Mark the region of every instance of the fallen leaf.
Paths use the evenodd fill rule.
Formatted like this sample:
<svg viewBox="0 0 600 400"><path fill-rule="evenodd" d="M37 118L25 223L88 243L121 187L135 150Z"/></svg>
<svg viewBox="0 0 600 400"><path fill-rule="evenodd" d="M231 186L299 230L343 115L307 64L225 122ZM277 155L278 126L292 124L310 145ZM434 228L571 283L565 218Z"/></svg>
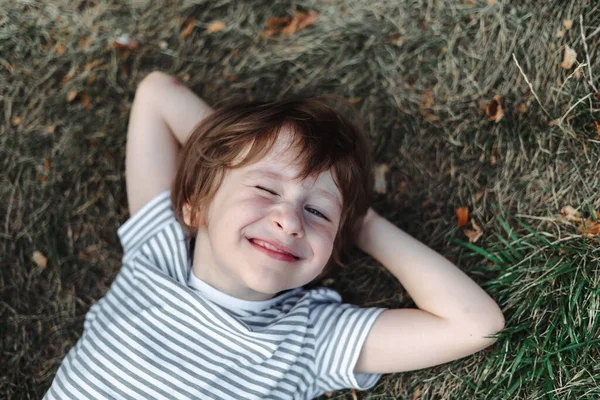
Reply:
<svg viewBox="0 0 600 400"><path fill-rule="evenodd" d="M412 400L418 400L421 396L421 392L420 388L417 388L413 393Z"/></svg>
<svg viewBox="0 0 600 400"><path fill-rule="evenodd" d="M570 30L572 26L573 22L571 19L566 19L563 21L563 25L565 29L566 30Z"/></svg>
<svg viewBox="0 0 600 400"><path fill-rule="evenodd" d="M468 207L457 207L459 208L456 208L457 224L459 228L460 227L465 226L468 222L468 216L469 214Z"/></svg>
<svg viewBox="0 0 600 400"><path fill-rule="evenodd" d="M518 113L521 113L519 114L526 112L527 110L528 109L526 104L524 103L520 103L517 108Z"/></svg>
<svg viewBox="0 0 600 400"><path fill-rule="evenodd" d="M348 102L351 104L355 104L361 101L363 99L360 97L350 97L352 98L348 98Z"/></svg>
<svg viewBox="0 0 600 400"><path fill-rule="evenodd" d="M381 164L375 167L375 191L381 194L385 194L387 191L387 183L385 177L386 172L388 172L389 168L387 164Z"/></svg>
<svg viewBox="0 0 600 400"><path fill-rule="evenodd" d="M485 110L489 120L498 123L502 119L504 115L500 100L501 100L501 95L496 95L487 105L486 110Z"/></svg>
<svg viewBox="0 0 600 400"><path fill-rule="evenodd" d="M94 148L96 147L96 142L95 138L91 138L90 141L89 147L93 149Z"/></svg>
<svg viewBox="0 0 600 400"><path fill-rule="evenodd" d="M83 106L85 110L90 110L91 108L91 104L88 95L84 92L82 92L81 95L81 101Z"/></svg>
<svg viewBox="0 0 600 400"><path fill-rule="evenodd" d="M44 183L42 184L46 183L46 178L42 176L38 176L38 180L42 183Z"/></svg>
<svg viewBox="0 0 600 400"><path fill-rule="evenodd" d="M184 29L182 31L181 36L185 38L186 37L190 35L194 28L196 20L196 18L192 17L191 17L186 20L186 25Z"/></svg>
<svg viewBox="0 0 600 400"><path fill-rule="evenodd" d="M267 38L279 33L288 37L301 30L313 25L318 19L320 14L314 10L310 10L308 13L300 12L296 12L293 16L279 17L274 17L269 19L266 24L268 29L261 32L261 38Z"/></svg>
<svg viewBox="0 0 600 400"><path fill-rule="evenodd" d="M581 77L581 68L579 68L575 70L574 75L576 79L580 79Z"/></svg>
<svg viewBox="0 0 600 400"><path fill-rule="evenodd" d="M223 30L226 26L224 22L222 21L217 20L210 23L206 30L209 34L215 33Z"/></svg>
<svg viewBox="0 0 600 400"><path fill-rule="evenodd" d="M560 210L561 214L565 217L565 219L570 221L581 222L582 220L580 214L576 209L569 205L566 206L565 206Z"/></svg>
<svg viewBox="0 0 600 400"><path fill-rule="evenodd" d="M588 217L585 221L585 226L584 228L583 223L579 228L579 232L589 237L592 237L600 235L600 221L595 221L590 217Z"/></svg>
<svg viewBox="0 0 600 400"><path fill-rule="evenodd" d="M483 196L485 192L485 189L481 189L478 193L476 193L475 197L475 201L480 201Z"/></svg>
<svg viewBox="0 0 600 400"><path fill-rule="evenodd" d="M50 158L48 157L46 157L44 161L44 170L46 174L50 172Z"/></svg>
<svg viewBox="0 0 600 400"><path fill-rule="evenodd" d="M96 259L99 253L98 249L96 245L90 245L83 250L79 252L79 259L83 261L93 260Z"/></svg>
<svg viewBox="0 0 600 400"><path fill-rule="evenodd" d="M19 125L22 120L22 116L16 116L11 120L11 124L14 126L15 126Z"/></svg>
<svg viewBox="0 0 600 400"><path fill-rule="evenodd" d="M277 25L287 25L291 22L292 18L291 16L287 16L285 17L273 17L268 20L266 24L268 28L272 29L277 28L281 28Z"/></svg>
<svg viewBox="0 0 600 400"><path fill-rule="evenodd" d="M42 253L38 251L34 251L33 255L32 256L33 260L41 269L45 269L47 266L47 259Z"/></svg>
<svg viewBox="0 0 600 400"><path fill-rule="evenodd" d="M78 70L78 69L77 65L73 65L70 69L66 76L61 79L60 84L62 86L66 85L66 83L73 78L76 74Z"/></svg>
<svg viewBox="0 0 600 400"><path fill-rule="evenodd" d="M496 4L496 0L486 0L486 2L488 5L492 5Z"/></svg>
<svg viewBox="0 0 600 400"><path fill-rule="evenodd" d="M97 66L101 64L104 61L100 59L99 59L92 62L88 63L84 66L84 70L85 72L89 72Z"/></svg>
<svg viewBox="0 0 600 400"><path fill-rule="evenodd" d="M66 51L66 45L63 43L62 43L56 48L56 52L59 56L64 54Z"/></svg>
<svg viewBox="0 0 600 400"><path fill-rule="evenodd" d="M565 35L565 31L562 29L558 29L556 33L555 34L555 38L560 38L564 36Z"/></svg>
<svg viewBox="0 0 600 400"><path fill-rule="evenodd" d="M548 126L552 126L560 123L560 119L555 119L551 121L548 124Z"/></svg>
<svg viewBox="0 0 600 400"><path fill-rule="evenodd" d="M68 102L69 102L73 101L76 97L78 92L74 89L73 89L69 91L67 97Z"/></svg>
<svg viewBox="0 0 600 400"><path fill-rule="evenodd" d="M404 44L405 40L401 35L400 33L395 33L389 37L390 43L398 47L400 47Z"/></svg>
<svg viewBox="0 0 600 400"><path fill-rule="evenodd" d="M595 128L598 136L599 134L600 136L600 123L596 120L594 120Z"/></svg>
<svg viewBox="0 0 600 400"><path fill-rule="evenodd" d="M483 232L479 226L475 223L474 219L471 219L471 223L473 228L475 229L472 230L468 229L464 229L463 232L468 238L469 239L469 243L474 243L478 241L481 237L483 233Z"/></svg>
<svg viewBox="0 0 600 400"><path fill-rule="evenodd" d="M52 134L54 133L57 126L57 124L56 123L47 127L45 132L47 133L45 134Z"/></svg>
<svg viewBox="0 0 600 400"><path fill-rule="evenodd" d="M138 50L140 45L138 40L134 37L127 33L120 36L112 42L112 46L116 48L122 52L129 50L134 50L132 51Z"/></svg>
<svg viewBox="0 0 600 400"><path fill-rule="evenodd" d="M567 45L565 48L564 56L563 60L561 64L561 67L565 69L569 69L574 65L576 61L577 53L571 48Z"/></svg>

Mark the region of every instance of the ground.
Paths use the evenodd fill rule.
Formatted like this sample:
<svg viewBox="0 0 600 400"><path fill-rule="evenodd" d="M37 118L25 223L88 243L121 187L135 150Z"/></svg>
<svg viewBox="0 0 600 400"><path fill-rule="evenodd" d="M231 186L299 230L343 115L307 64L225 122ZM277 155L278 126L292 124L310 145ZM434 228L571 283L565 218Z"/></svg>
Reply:
<svg viewBox="0 0 600 400"><path fill-rule="evenodd" d="M373 207L390 221L453 261L481 285L502 307L507 325L494 346L464 359L425 370L385 375L370 392L340 391L328 398L469 399L592 399L600 397L599 237L599 73L600 14L594 2L476 0L446 1L324 0L288 2L236 1L133 2L84 0L44 2L10 1L0 11L0 75L2 122L0 129L0 276L1 350L0 397L7 399L40 399L48 388L63 358L81 335L86 310L106 293L120 266L122 251L115 231L127 218L124 159L128 116L137 84L152 70L161 70L177 77L215 108L237 99L278 99L294 93L337 94L341 108L354 111L372 140L379 184ZM341 292L344 300L361 306L410 307L414 305L396 279L374 260L356 248L351 265L332 281L323 282ZM466 225L458 227L457 208L467 209ZM482 235L471 243L465 233L480 228Z"/></svg>

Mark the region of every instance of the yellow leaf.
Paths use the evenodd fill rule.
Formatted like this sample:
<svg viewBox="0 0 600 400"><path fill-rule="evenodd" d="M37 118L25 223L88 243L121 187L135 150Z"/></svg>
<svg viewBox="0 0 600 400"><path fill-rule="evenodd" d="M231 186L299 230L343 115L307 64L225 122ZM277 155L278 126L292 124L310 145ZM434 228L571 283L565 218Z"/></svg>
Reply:
<svg viewBox="0 0 600 400"><path fill-rule="evenodd" d="M34 261L41 269L45 269L47 266L47 259L42 253L38 251L34 251L33 255L32 257Z"/></svg>
<svg viewBox="0 0 600 400"><path fill-rule="evenodd" d="M577 53L571 48L567 45L565 48L564 56L563 60L561 64L561 67L565 69L569 69L574 65L576 61Z"/></svg>
<svg viewBox="0 0 600 400"><path fill-rule="evenodd" d="M225 29L226 26L224 22L222 21L214 21L210 23L206 30L209 34L215 33Z"/></svg>
<svg viewBox="0 0 600 400"><path fill-rule="evenodd" d="M22 120L22 116L17 116L13 118L11 122L12 125L15 126L19 125Z"/></svg>
<svg viewBox="0 0 600 400"><path fill-rule="evenodd" d="M66 47L64 43L61 43L56 49L56 53L59 55L63 55L65 53L66 49Z"/></svg>
<svg viewBox="0 0 600 400"><path fill-rule="evenodd" d="M75 98L77 95L77 90L73 89L69 91L67 97L68 102L70 102L75 99Z"/></svg>
<svg viewBox="0 0 600 400"><path fill-rule="evenodd" d="M581 222L582 220L580 214L576 209L569 205L563 207L560 211L563 216L568 220L570 221Z"/></svg>
<svg viewBox="0 0 600 400"><path fill-rule="evenodd" d="M481 237L483 233L483 232L479 226L477 225L473 219L471 219L471 223L474 229L472 230L468 229L464 229L463 232L468 238L470 243L474 243L478 241Z"/></svg>

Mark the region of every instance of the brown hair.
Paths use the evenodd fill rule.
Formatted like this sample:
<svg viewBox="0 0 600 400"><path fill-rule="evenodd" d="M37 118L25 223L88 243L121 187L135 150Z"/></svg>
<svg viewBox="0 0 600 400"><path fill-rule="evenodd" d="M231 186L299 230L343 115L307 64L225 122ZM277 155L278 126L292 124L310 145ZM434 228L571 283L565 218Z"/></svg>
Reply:
<svg viewBox="0 0 600 400"><path fill-rule="evenodd" d="M292 147L299 150L298 162L302 168L298 177L303 180L331 169L334 180L343 197L343 205L340 222L330 259L319 277L332 276L338 268L347 266L341 260L356 242L364 216L370 206L373 186L372 161L370 142L361 128L326 103L329 96L324 95L307 97L297 95L290 98L274 102L254 101L240 102L218 109L203 120L195 127L181 151L176 175L171 189L171 199L175 215L186 233L186 241L195 236L200 222L205 220L205 214L224 178L227 169L242 167L261 160L272 147L282 127L289 127L293 137ZM190 205L190 227L185 223L182 209L185 203ZM236 165L231 164L243 150L252 146L246 157Z"/></svg>

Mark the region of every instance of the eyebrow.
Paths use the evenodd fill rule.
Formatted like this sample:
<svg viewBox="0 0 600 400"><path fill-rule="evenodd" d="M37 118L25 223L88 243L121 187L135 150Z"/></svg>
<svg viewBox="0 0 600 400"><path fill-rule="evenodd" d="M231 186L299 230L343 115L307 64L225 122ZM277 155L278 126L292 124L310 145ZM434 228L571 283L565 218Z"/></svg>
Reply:
<svg viewBox="0 0 600 400"><path fill-rule="evenodd" d="M274 179L285 179L289 180L290 178L279 173L275 171L262 169L259 169L250 171L245 174L246 177L257 176L262 176ZM318 193L327 199L331 201L341 209L342 207L341 202L338 196L336 196L325 190L320 188L315 188L314 191Z"/></svg>

